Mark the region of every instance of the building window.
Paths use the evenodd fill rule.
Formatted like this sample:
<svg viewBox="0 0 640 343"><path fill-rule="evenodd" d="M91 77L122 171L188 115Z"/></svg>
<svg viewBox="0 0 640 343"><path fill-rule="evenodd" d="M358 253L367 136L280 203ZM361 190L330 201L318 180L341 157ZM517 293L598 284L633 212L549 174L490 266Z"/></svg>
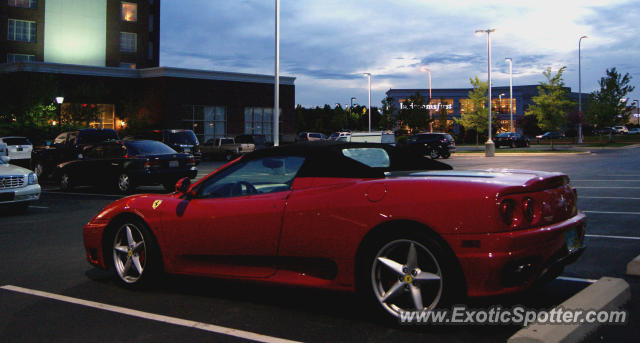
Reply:
<svg viewBox="0 0 640 343"><path fill-rule="evenodd" d="M244 113L244 133L252 135L264 135L267 141L272 141L273 131L272 125L273 121L273 108L250 107L246 107ZM280 119L282 116L282 111L280 108Z"/></svg>
<svg viewBox="0 0 640 343"><path fill-rule="evenodd" d="M148 19L148 28L149 32L153 32L154 31L153 26L154 28L154 19L153 14L149 14Z"/></svg>
<svg viewBox="0 0 640 343"><path fill-rule="evenodd" d="M8 0L8 4L10 7L29 8L37 8L37 0Z"/></svg>
<svg viewBox="0 0 640 343"><path fill-rule="evenodd" d="M36 22L12 19L8 19L8 40L12 41L29 42L36 42Z"/></svg>
<svg viewBox="0 0 640 343"><path fill-rule="evenodd" d="M205 142L213 138L226 137L226 120L227 113L225 107L217 106L185 105L182 109L182 128L193 130L200 142Z"/></svg>
<svg viewBox="0 0 640 343"><path fill-rule="evenodd" d="M122 21L131 22L137 22L137 4L135 3L125 2L121 2L121 19Z"/></svg>
<svg viewBox="0 0 640 343"><path fill-rule="evenodd" d="M131 69L136 69L136 65L135 63L121 62L120 64L120 68Z"/></svg>
<svg viewBox="0 0 640 343"><path fill-rule="evenodd" d="M31 62L35 61L35 55L20 54L16 54L11 53L7 54L7 63Z"/></svg>
<svg viewBox="0 0 640 343"><path fill-rule="evenodd" d="M136 52L137 50L137 34L135 33L124 32L120 32L120 51L123 52Z"/></svg>
<svg viewBox="0 0 640 343"><path fill-rule="evenodd" d="M505 98L503 97L500 101L500 97L492 99L492 112L494 113L505 114L510 114L510 109L509 98ZM517 100L513 99L513 113L516 113L516 101Z"/></svg>

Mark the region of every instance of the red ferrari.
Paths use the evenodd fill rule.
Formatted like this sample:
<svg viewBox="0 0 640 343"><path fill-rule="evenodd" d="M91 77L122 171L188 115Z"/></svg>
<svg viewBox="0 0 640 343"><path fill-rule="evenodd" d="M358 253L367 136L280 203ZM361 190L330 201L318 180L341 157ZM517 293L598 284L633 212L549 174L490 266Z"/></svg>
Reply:
<svg viewBox="0 0 640 343"><path fill-rule="evenodd" d="M553 279L584 251L585 215L576 209L576 194L565 174L522 170L455 171L448 165L386 145L347 143L305 143L253 152L225 165L191 186L187 178L180 180L173 194L143 194L123 198L107 206L84 227L83 235L88 261L102 268L111 268L122 285L137 287L153 282L163 272L355 291L382 314L398 317L402 311L431 309L444 306L464 296L489 296L524 290L536 282Z"/></svg>

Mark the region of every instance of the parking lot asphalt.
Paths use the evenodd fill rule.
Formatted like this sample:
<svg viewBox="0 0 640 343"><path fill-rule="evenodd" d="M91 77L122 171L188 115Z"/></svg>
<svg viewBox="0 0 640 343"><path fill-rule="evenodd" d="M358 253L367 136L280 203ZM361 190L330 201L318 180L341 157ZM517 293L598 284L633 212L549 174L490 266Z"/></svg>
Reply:
<svg viewBox="0 0 640 343"><path fill-rule="evenodd" d="M7 342L103 342L135 341L142 342L208 341L225 342L246 341L259 334L259 340L274 342L280 339L309 342L503 342L520 328L513 326L397 327L380 324L365 313L352 294L300 288L267 286L243 282L173 276L148 291L129 291L118 286L108 273L91 267L85 260L81 232L83 225L102 208L120 196L113 194L102 194L92 189L79 189L71 193L60 193L55 184L45 183L42 199L23 214L4 210L0 215L0 286L9 285L21 287L34 292L24 294L0 288L0 341ZM632 314L627 326L604 326L586 340L593 342L634 342L640 333L640 323L636 315L640 312L640 278L625 276L625 265L640 252L640 148L601 151L587 155L486 158L456 155L445 161L458 169L515 168L566 172L578 190L579 208L588 214L588 222L585 254L574 264L567 267L563 275L572 279L557 279L541 288L509 296L471 300L468 305L476 308L499 304L506 307L518 304L536 308L552 308L590 284L588 280L608 276L624 278L631 285L632 299L626 308ZM199 178L220 166L221 162L204 162L199 167ZM161 187L149 187L140 191L165 192ZM34 291L49 292L43 295Z"/></svg>

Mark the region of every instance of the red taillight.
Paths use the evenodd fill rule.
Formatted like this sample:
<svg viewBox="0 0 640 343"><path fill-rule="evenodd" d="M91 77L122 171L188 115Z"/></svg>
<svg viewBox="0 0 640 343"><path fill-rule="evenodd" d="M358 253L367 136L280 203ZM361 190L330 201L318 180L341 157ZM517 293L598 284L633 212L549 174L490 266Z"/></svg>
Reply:
<svg viewBox="0 0 640 343"><path fill-rule="evenodd" d="M528 197L527 197L523 199L522 203L522 207L524 218L529 222L533 222L533 221L535 217L535 202L532 198Z"/></svg>
<svg viewBox="0 0 640 343"><path fill-rule="evenodd" d="M156 168L160 166L160 161L158 160L147 160L144 165L145 168L149 168L153 167Z"/></svg>
<svg viewBox="0 0 640 343"><path fill-rule="evenodd" d="M499 207L500 214L503 221L506 225L512 225L514 217L515 202L510 199L506 199L501 202L501 203Z"/></svg>

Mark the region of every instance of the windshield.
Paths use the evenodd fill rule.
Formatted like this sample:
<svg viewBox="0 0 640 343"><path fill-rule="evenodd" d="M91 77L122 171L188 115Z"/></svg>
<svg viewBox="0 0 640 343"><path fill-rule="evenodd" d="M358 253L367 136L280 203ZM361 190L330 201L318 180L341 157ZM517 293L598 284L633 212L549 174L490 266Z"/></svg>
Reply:
<svg viewBox="0 0 640 343"><path fill-rule="evenodd" d="M8 145L31 145L31 143L27 138L21 137L14 137L10 138L3 138L2 141Z"/></svg>
<svg viewBox="0 0 640 343"><path fill-rule="evenodd" d="M222 139L221 141L221 145L234 144L234 140L232 139Z"/></svg>
<svg viewBox="0 0 640 343"><path fill-rule="evenodd" d="M154 155L169 154L173 154L178 153L168 146L163 143L156 141L130 141L125 143L129 154L136 155Z"/></svg>
<svg viewBox="0 0 640 343"><path fill-rule="evenodd" d="M167 140L169 143L189 145L198 145L198 141L193 131L187 130L185 131L171 132L167 132Z"/></svg>

